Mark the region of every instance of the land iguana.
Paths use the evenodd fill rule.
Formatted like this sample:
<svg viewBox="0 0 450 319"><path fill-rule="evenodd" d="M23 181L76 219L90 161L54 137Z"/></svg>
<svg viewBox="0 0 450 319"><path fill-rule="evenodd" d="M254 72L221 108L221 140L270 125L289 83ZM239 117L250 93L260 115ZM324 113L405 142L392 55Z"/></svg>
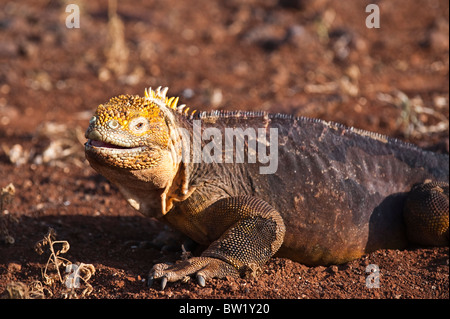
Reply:
<svg viewBox="0 0 450 319"><path fill-rule="evenodd" d="M130 205L145 215L164 221L196 242L209 247L198 257L187 258L174 264L156 264L149 273L149 282L160 278L163 290L167 283L185 279L195 274L200 285L210 278L256 274L274 254L308 265L324 265L344 263L378 249L402 249L410 242L436 246L449 245L449 155L430 152L396 139L327 121L262 112L188 112L184 105L178 106L178 98L167 98L167 88L145 90L145 96L120 95L98 106L86 132L85 154L92 167L118 187Z"/></svg>

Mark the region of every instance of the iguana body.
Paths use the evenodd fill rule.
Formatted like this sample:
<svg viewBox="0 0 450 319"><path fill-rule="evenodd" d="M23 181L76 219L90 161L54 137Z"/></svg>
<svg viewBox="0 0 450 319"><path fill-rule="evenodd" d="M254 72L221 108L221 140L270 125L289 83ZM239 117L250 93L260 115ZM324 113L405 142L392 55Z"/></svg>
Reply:
<svg viewBox="0 0 450 319"><path fill-rule="evenodd" d="M188 275L196 273L202 285L207 278L255 272L274 254L310 265L343 263L377 249L405 247L409 238L427 245L448 245L448 197L449 155L431 153L405 143L376 134L325 121L264 113L238 112L214 112L189 115L176 106L177 100L166 98L167 89L147 92L144 98L126 95L114 98L104 105L100 105L87 131L86 156L93 168L117 185L130 204L145 215L155 217L171 225L197 242L209 246L202 255L170 266L166 264L158 264L152 269L151 278L163 278L163 283L182 279ZM225 158L229 153L217 154L228 137L227 128L245 134L244 160ZM272 151L270 144L276 145L276 171L262 175L261 168L275 164L249 161L256 150L252 146L267 146L266 151ZM200 141L203 152L214 155L214 162L195 161L195 143ZM407 197L413 185L427 180L435 181L418 187L414 194ZM408 209L405 226L403 212L405 205ZM276 129L277 137L273 140L270 129ZM255 135L259 141L252 145ZM199 141L198 132L204 133Z"/></svg>

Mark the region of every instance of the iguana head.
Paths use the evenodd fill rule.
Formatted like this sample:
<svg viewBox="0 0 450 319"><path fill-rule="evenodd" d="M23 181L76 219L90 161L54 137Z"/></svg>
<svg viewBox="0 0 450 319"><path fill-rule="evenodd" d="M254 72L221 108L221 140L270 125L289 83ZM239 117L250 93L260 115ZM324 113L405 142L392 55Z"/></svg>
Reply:
<svg viewBox="0 0 450 319"><path fill-rule="evenodd" d="M178 98L166 98L167 89L158 88L155 92L150 89L145 91L145 97L134 95L121 95L110 99L107 103L99 105L94 115L91 119L85 135L88 140L85 146L86 157L94 169L118 186L125 195L129 201L141 201L139 193L143 194L151 190L163 192L169 188L175 177L178 169L180 152L178 143L179 139L175 122Z"/></svg>
<svg viewBox="0 0 450 319"><path fill-rule="evenodd" d="M168 117L168 108L176 107L177 98L165 98L165 90L159 89L155 92L150 89L144 97L133 95L121 95L111 98L107 103L99 105L90 123L85 135L88 140L86 144L86 152L88 159L93 156L107 165L127 169L143 169L157 166L164 156L164 150L169 146L170 132Z"/></svg>

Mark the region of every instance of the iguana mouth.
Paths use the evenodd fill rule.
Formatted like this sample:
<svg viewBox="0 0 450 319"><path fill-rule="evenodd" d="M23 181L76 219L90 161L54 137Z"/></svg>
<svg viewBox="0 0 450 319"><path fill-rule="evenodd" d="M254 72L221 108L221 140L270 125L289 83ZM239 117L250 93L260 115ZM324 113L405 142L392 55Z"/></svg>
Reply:
<svg viewBox="0 0 450 319"><path fill-rule="evenodd" d="M94 159L98 162L103 163L102 166L117 167L132 170L141 170L153 166L158 162L160 155L151 148L147 146L132 146L128 147L97 140L93 139L89 139L85 144L85 153L88 159Z"/></svg>
<svg viewBox="0 0 450 319"><path fill-rule="evenodd" d="M96 140L88 140L87 145L92 146L98 148L102 148L121 149L131 149L135 147L126 147L118 145L105 142Z"/></svg>
<svg viewBox="0 0 450 319"><path fill-rule="evenodd" d="M131 155L136 153L143 152L146 147L144 146L124 146L97 140L89 139L86 143L85 145L88 150L98 153L127 153Z"/></svg>
<svg viewBox="0 0 450 319"><path fill-rule="evenodd" d="M88 130L85 135L88 140L85 145L89 148L93 149L97 149L97 151L102 150L130 150L137 149L141 150L143 147L132 145L128 145L128 143L122 143L120 139L118 139L119 142L110 143L110 139L105 140L103 136L99 131L94 129L95 130Z"/></svg>

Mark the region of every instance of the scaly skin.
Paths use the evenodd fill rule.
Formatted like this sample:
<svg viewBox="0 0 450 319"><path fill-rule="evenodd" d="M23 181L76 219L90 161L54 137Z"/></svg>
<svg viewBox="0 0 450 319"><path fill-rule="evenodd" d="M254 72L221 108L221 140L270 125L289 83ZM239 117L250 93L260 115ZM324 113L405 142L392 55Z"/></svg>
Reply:
<svg viewBox="0 0 450 319"><path fill-rule="evenodd" d="M172 265L162 264L155 265L150 274L150 281L161 277L163 289L168 281L184 280L189 275L196 274L201 286L208 278L256 274L274 253L310 265L343 263L375 250L383 248L404 248L409 240L427 245L448 245L448 197L449 155L435 154L384 136L325 121L275 114L244 112L218 112L189 114L183 110L184 106L177 107L178 99L166 97L167 88L154 91L149 89L144 97L123 95L111 99L108 103L99 106L86 132L86 156L93 168L117 186L131 205L145 215L156 218L171 225L197 242L209 246L201 255ZM250 161L250 147L245 148L244 158L248 160L241 163L236 158L230 163L223 153L211 163L189 160L195 158L195 125L201 123L202 149L212 145L219 145L222 138L213 134L228 132L227 128L240 128L242 134L249 134L249 128L264 134L266 146L276 146L278 164L275 171L268 174L261 174L261 164ZM276 129L278 136L276 140L270 140L272 129ZM249 137L244 145L250 145L253 141Z"/></svg>

